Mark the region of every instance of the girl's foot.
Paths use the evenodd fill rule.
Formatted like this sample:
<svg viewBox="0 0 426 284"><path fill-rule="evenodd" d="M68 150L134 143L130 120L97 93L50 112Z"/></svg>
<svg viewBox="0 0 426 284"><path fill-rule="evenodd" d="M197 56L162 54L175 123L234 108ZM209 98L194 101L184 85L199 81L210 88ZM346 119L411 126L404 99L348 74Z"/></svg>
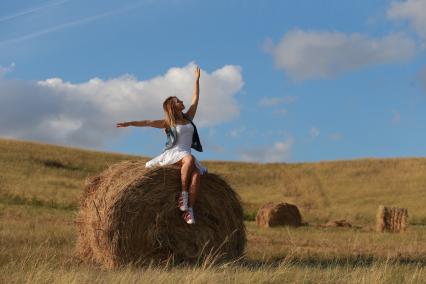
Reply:
<svg viewBox="0 0 426 284"><path fill-rule="evenodd" d="M195 220L193 212L193 210L190 206L187 211L183 214L183 217L186 223L189 224L195 224Z"/></svg>
<svg viewBox="0 0 426 284"><path fill-rule="evenodd" d="M178 202L178 206L181 211L187 211L188 209L188 192L186 191L182 191L179 198Z"/></svg>

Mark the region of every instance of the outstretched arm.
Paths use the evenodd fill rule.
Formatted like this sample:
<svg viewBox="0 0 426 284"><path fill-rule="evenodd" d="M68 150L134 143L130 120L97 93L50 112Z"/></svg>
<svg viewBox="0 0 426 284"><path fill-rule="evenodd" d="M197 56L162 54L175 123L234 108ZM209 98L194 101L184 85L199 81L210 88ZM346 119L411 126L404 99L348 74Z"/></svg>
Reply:
<svg viewBox="0 0 426 284"><path fill-rule="evenodd" d="M142 121L134 121L118 123L116 125L117 128L122 127L134 126L141 127L149 127L162 128L166 128L166 124L165 120L144 120Z"/></svg>
<svg viewBox="0 0 426 284"><path fill-rule="evenodd" d="M191 117L193 119L195 116L198 104L199 98L199 80L201 72L199 66L196 66L195 75L195 82L194 91L192 99L191 105L186 114L186 115Z"/></svg>

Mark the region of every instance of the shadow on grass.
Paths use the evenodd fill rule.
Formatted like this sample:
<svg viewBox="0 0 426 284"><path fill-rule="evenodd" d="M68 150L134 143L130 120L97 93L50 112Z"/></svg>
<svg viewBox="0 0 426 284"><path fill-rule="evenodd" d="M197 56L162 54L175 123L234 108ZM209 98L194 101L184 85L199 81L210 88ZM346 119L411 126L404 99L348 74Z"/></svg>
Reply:
<svg viewBox="0 0 426 284"><path fill-rule="evenodd" d="M426 257L410 258L404 257L381 258L376 256L362 255L357 256L327 259L317 257L295 258L288 258L284 257L278 258L274 258L267 260L259 260L243 259L235 264L250 269L256 269L268 267L271 268L276 268L282 265L299 266L301 267L318 268L347 267L370 267L376 264L384 263L398 265L419 265L423 266L426 265Z"/></svg>
<svg viewBox="0 0 426 284"><path fill-rule="evenodd" d="M81 167L67 163L62 162L62 161L50 159L36 159L35 161L40 164L48 168L58 169L62 169L74 171L78 171L83 170Z"/></svg>

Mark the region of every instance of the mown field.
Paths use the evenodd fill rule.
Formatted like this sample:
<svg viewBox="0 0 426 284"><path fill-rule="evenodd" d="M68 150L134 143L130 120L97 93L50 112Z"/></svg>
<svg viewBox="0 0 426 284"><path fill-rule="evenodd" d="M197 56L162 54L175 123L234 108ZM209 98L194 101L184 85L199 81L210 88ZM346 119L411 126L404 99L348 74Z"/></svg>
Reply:
<svg viewBox="0 0 426 284"><path fill-rule="evenodd" d="M357 283L399 283L403 282L426 283L426 158L372 159L290 164L257 164L211 161L203 161L210 171L221 175L240 194L245 212L248 240L245 258L239 262L216 265L205 263L195 267L130 267L109 271L82 263L73 254L77 234L75 221L82 185L85 179L100 172L115 162L132 159L147 160L142 157L91 151L21 141L0 139L0 283L19 282L37 283L56 282L74 283L109 282L153 282L168 283L174 281L204 283L220 281L238 283L254 282ZM259 229L252 220L258 208L263 204L272 201L282 201L292 203L298 206L307 225L299 228L289 228ZM380 204L391 205L408 208L410 224L407 232L400 234L378 233L374 232L376 210ZM338 219L345 219L353 224L353 228L321 228L316 225Z"/></svg>

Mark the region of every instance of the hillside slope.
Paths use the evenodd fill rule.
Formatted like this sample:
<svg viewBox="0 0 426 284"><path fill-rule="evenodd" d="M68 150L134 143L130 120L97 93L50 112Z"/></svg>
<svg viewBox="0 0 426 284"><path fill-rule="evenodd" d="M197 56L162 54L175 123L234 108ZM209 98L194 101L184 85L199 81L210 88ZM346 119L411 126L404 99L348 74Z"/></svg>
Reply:
<svg viewBox="0 0 426 284"><path fill-rule="evenodd" d="M272 164L263 164L232 162L204 161L209 170L222 176L231 184L241 196L246 213L252 216L263 203L282 201L296 204L300 209L305 220L309 223L323 222L332 219L344 218L361 225L373 222L377 208L381 204L398 206L408 208L411 224L426 224L426 162L426 158L397 158L393 159L366 159L312 163ZM101 152L23 141L0 139L0 201L3 205L12 204L26 204L36 206L43 206L73 210L77 209L82 186L85 179L102 171L112 164L120 161L132 159L148 160L143 157Z"/></svg>

